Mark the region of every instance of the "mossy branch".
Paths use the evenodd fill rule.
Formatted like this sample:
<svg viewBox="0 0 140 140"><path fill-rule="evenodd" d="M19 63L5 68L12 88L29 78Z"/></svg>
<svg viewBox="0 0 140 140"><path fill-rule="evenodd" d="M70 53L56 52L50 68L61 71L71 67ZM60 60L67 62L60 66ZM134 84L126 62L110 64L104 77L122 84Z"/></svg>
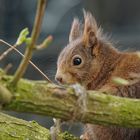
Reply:
<svg viewBox="0 0 140 140"><path fill-rule="evenodd" d="M140 100L136 99L123 98L109 95L103 94L97 91L85 91L83 92L87 92L86 100L86 109L84 109L82 105L79 101L79 97L76 93L74 89L70 87L66 87L66 88L59 87L53 84L48 84L47 82L43 81L33 81L21 79L18 84L16 88L10 87L9 90L12 96L11 102L9 103L5 103L2 107L3 110L11 110L21 112L28 112L36 114L40 114L50 116L57 118L59 118L65 121L69 121L69 120L82 122L83 123L89 123L105 125L115 125L123 127L127 127L140 128ZM3 75L2 74L0 84L7 87L12 77Z"/></svg>
<svg viewBox="0 0 140 140"><path fill-rule="evenodd" d="M0 113L0 139L3 140L51 140L50 131L47 129L39 125L37 122L33 121L28 122L21 119L18 119L2 113ZM58 136L58 140L77 140L79 139L71 135L66 132L64 133L59 133Z"/></svg>

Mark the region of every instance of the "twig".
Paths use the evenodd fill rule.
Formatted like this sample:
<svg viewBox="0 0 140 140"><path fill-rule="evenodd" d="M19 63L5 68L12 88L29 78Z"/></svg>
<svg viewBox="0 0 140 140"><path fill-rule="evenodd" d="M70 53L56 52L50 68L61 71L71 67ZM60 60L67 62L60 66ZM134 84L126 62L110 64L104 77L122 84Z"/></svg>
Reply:
<svg viewBox="0 0 140 140"><path fill-rule="evenodd" d="M47 81L52 83L52 81L39 69L33 62L29 60L29 62L40 74L44 76ZM18 50L13 46L1 39L0 38L0 42L7 45L8 46L13 50L14 50L24 58L26 57Z"/></svg>
<svg viewBox="0 0 140 140"><path fill-rule="evenodd" d="M13 96L7 88L2 85L0 85L0 105L7 104L5 103L10 103L11 100Z"/></svg>
<svg viewBox="0 0 140 140"><path fill-rule="evenodd" d="M13 46L15 48L16 48L22 44L28 39L30 38L27 38L27 36L29 33L29 32L28 28L24 28L20 33L18 38L16 42ZM5 52L0 55L0 61L5 58L8 54L9 53L14 49L11 47L5 51L3 51Z"/></svg>
<svg viewBox="0 0 140 140"><path fill-rule="evenodd" d="M46 4L46 0L38 0L37 12L36 13L35 21L32 32L31 37L31 44L30 42L29 46L27 46L24 57L23 58L22 62L21 62L19 67L16 72L14 77L11 83L14 86L16 86L18 82L25 72L27 68L30 58L31 60L33 50L34 48L39 35L42 21L45 10Z"/></svg>
<svg viewBox="0 0 140 140"><path fill-rule="evenodd" d="M9 53L14 49L12 48L7 49L4 53L3 52L0 56L0 61L4 59L8 54ZM18 46L16 45L12 46L15 48Z"/></svg>
<svg viewBox="0 0 140 140"><path fill-rule="evenodd" d="M12 67L13 65L10 63L7 65L6 66L4 69L4 72L7 74Z"/></svg>
<svg viewBox="0 0 140 140"><path fill-rule="evenodd" d="M37 51L38 50L41 50L48 47L51 42L52 42L53 38L51 35L47 37L40 45L36 46Z"/></svg>

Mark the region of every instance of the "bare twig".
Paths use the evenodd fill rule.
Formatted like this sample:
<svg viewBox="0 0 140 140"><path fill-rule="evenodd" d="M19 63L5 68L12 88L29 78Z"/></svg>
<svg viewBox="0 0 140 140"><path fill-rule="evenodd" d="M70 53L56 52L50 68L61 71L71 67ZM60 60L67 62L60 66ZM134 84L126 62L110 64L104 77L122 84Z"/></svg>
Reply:
<svg viewBox="0 0 140 140"><path fill-rule="evenodd" d="M2 105L6 103L10 103L11 100L13 96L7 88L2 85L0 85L0 105Z"/></svg>
<svg viewBox="0 0 140 140"><path fill-rule="evenodd" d="M34 48L39 35L42 21L43 17L45 11L46 3L47 0L38 0L38 5L36 15L35 21L32 32L31 37L31 44L30 42L29 46L27 46L25 53L25 54L21 63L15 74L15 75L11 83L14 86L16 86L18 81L19 81L21 77L22 77L26 70L30 59L31 59L33 50Z"/></svg>
<svg viewBox="0 0 140 140"><path fill-rule="evenodd" d="M20 33L18 38L15 44L15 45L12 46L15 48L19 46L27 40L27 36L29 33L28 28L24 28ZM14 49L11 47L10 48L3 52L0 56L0 61L5 58L8 54L9 53Z"/></svg>
<svg viewBox="0 0 140 140"><path fill-rule="evenodd" d="M7 65L6 66L4 69L4 72L7 74L12 67L13 65L10 63Z"/></svg>
<svg viewBox="0 0 140 140"><path fill-rule="evenodd" d="M36 46L37 51L38 50L41 50L48 47L51 42L52 42L53 38L51 35L47 37L40 45Z"/></svg>
<svg viewBox="0 0 140 140"><path fill-rule="evenodd" d="M4 53L3 52L0 56L0 61L4 59L8 54L9 53L14 49L12 48L7 49ZM16 45L12 46L15 48L18 46Z"/></svg>
<svg viewBox="0 0 140 140"><path fill-rule="evenodd" d="M47 81L52 83L52 81L39 69L33 62L29 60L29 63L43 76L44 76ZM18 50L13 46L1 39L0 38L0 43L2 43L8 46L12 49L14 50L24 58L26 57Z"/></svg>

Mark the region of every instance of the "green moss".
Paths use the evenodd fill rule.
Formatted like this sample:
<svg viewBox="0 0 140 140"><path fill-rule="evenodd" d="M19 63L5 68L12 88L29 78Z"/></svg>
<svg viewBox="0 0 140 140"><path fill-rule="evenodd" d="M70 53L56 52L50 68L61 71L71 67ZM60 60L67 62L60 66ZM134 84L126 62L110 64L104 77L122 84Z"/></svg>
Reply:
<svg viewBox="0 0 140 140"><path fill-rule="evenodd" d="M79 138L75 137L66 131L67 132L65 132L61 134L63 139L66 140L81 140Z"/></svg>
<svg viewBox="0 0 140 140"><path fill-rule="evenodd" d="M29 122L19 119L17 119L13 117L11 117L7 115L0 113L0 139L3 140L50 140L50 135L49 130L46 130L48 129L42 127L37 123L34 121Z"/></svg>

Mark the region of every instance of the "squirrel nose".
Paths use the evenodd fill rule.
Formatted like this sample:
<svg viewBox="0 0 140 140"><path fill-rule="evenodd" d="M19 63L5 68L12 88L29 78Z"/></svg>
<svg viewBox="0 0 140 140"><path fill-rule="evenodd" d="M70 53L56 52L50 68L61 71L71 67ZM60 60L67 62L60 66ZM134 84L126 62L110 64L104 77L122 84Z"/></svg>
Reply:
<svg viewBox="0 0 140 140"><path fill-rule="evenodd" d="M55 77L56 81L60 82L61 84L63 80L62 81L62 77L56 77L56 79Z"/></svg>

